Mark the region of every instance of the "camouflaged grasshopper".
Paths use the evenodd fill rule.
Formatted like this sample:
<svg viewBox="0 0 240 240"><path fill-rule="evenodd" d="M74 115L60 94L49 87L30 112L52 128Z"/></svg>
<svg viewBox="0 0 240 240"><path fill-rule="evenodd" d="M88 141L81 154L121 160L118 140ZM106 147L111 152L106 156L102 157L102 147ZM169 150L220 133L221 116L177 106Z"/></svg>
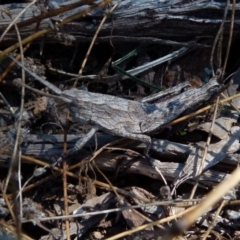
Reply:
<svg viewBox="0 0 240 240"><path fill-rule="evenodd" d="M158 101L162 96L168 94L169 90L152 95L140 101L127 100L122 98L104 94L96 93L75 89L66 90L62 91L47 81L38 76L25 67L20 62L15 62L33 77L53 91L57 96L41 92L26 85L25 86L33 91L54 99L55 102L64 102L70 111L70 115L74 122L82 124L91 124L92 128L83 138L79 140L73 148L64 153L58 162L63 158L75 153L80 150L93 135L99 130L103 131L110 134L141 141L146 143L145 156L148 157L148 153L151 142L151 137L149 136L177 117L187 109L192 108L207 100L219 90L219 84L217 80L218 77L213 78L207 83L204 86L196 88L191 88L181 93L182 89L189 85L188 83L184 83L171 89L175 94L169 98L161 101Z"/></svg>

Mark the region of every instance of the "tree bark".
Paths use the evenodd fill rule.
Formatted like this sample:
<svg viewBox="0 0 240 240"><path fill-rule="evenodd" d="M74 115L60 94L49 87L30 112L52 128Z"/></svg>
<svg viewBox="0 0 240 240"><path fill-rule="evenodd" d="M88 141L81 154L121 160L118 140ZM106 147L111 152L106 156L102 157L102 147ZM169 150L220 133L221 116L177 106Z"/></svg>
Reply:
<svg viewBox="0 0 240 240"><path fill-rule="evenodd" d="M192 40L196 37L206 37L211 38L215 37L223 18L224 11L226 7L226 0L197 0L193 1L189 0L163 0L159 1L153 0L126 0L120 2L118 6L113 13L109 15L107 20L102 27L97 42L109 41L111 34L111 29L113 29L113 42L144 42L175 45L185 41ZM57 42L56 33L62 33L73 36L73 39L79 42L90 42L106 12L106 8L102 7L73 22L66 24L57 31L56 30L46 35L45 42ZM40 9L34 5L26 11L17 22L20 29L21 37L24 38L29 36L35 31L36 23L24 27L24 21L34 18L34 14ZM21 4L9 4L1 5L1 7L9 10L13 19L29 4L23 3ZM234 33L234 37L239 37L240 23L240 3L236 3ZM17 41L17 36L13 27L3 39L2 44L8 45ZM0 33L1 35L12 20L4 13L0 15ZM232 4L229 4L227 18L223 30L224 34L228 36L232 9ZM63 19L93 5L85 5L63 14ZM45 19L40 22L39 30L49 27L49 19ZM61 6L67 5L66 1ZM93 3L102 2L98 0ZM118 1L111 1L114 4Z"/></svg>

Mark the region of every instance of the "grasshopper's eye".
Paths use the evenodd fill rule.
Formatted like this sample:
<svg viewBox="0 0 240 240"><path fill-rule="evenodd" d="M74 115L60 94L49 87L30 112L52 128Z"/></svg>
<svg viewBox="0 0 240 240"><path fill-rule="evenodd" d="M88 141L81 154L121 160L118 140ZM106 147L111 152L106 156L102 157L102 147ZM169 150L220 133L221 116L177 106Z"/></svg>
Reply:
<svg viewBox="0 0 240 240"><path fill-rule="evenodd" d="M142 132L145 132L149 127L149 122L148 124L145 120L144 122L140 122L140 128Z"/></svg>

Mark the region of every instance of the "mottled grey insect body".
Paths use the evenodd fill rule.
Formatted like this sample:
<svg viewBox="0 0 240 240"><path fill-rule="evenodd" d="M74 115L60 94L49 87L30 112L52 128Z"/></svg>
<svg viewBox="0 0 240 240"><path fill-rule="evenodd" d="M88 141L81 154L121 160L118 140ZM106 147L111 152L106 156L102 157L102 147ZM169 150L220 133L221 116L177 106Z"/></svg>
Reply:
<svg viewBox="0 0 240 240"><path fill-rule="evenodd" d="M18 62L16 63L24 68L32 76L56 93L58 96L48 94L40 93L49 97L53 98L56 102L61 101L68 105L71 117L75 122L83 124L87 123L92 125L92 129L80 140L76 144L74 148L69 150L63 154L64 158L76 152L83 147L88 140L94 135L96 131L100 129L111 134L141 141L146 143L145 155L148 156L148 150L151 143L151 139L148 135L159 129L171 121L176 118L188 108L194 108L204 101L208 100L213 94L217 92L219 88L219 84L217 81L218 76L212 79L202 87L196 88L191 88L182 93L173 95L165 100L158 102L158 97L164 95L164 93L155 94L146 98L141 102L133 101L109 95L88 92L83 90L73 89L62 91L35 74ZM173 87L173 91L180 92L182 88L189 84L184 83L180 86ZM26 86L37 93L38 91Z"/></svg>
<svg viewBox="0 0 240 240"><path fill-rule="evenodd" d="M89 138L80 140L81 146L69 151L76 151L80 149L98 129L100 129L111 134L141 141L146 143L147 147L145 153L147 155L151 139L148 135L159 129L177 117L188 108L191 108L210 98L213 94L217 92L219 88L219 84L216 80L212 80L203 86L203 87L191 89L163 102L155 104L150 104L143 102L132 101L113 96L102 94L89 92L75 89L67 90L62 93L62 97L72 100L69 106L71 116L74 121L83 124L87 123L93 125L96 131L92 130L92 135L88 135Z"/></svg>

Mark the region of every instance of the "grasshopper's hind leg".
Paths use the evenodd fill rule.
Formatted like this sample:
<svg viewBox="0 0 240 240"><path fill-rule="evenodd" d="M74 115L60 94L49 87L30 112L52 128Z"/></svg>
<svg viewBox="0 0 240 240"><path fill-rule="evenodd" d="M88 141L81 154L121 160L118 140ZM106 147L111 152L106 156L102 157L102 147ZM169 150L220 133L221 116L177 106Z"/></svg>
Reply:
<svg viewBox="0 0 240 240"><path fill-rule="evenodd" d="M121 131L117 132L115 132L116 135L131 139L140 141L146 144L146 147L144 151L144 155L150 162L150 163L152 162L151 159L149 155L149 151L151 144L151 137L148 136L143 134L138 134L129 132L127 131L123 131L121 128Z"/></svg>
<svg viewBox="0 0 240 240"><path fill-rule="evenodd" d="M57 159L57 161L52 165L55 166L60 163L63 159L65 159L70 156L77 153L91 138L99 129L100 128L96 126L92 126L91 130L80 139L76 142L75 146L64 153L63 153L61 157Z"/></svg>

